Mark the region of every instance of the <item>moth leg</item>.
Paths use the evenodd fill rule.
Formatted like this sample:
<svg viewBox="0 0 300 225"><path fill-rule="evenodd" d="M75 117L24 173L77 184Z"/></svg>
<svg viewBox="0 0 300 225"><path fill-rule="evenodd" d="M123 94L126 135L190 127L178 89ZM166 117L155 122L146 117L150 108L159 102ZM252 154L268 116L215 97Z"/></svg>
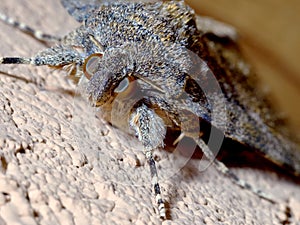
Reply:
<svg viewBox="0 0 300 225"><path fill-rule="evenodd" d="M166 214L164 202L161 196L161 192L159 183L155 161L153 157L153 150L159 147L159 146L163 146L163 141L165 137L166 131L165 125L163 121L153 110L149 108L144 104L135 109L135 111L131 114L130 119L130 126L135 132L138 138L142 143L144 147L144 153L147 159L150 169L151 177L155 195L156 202L158 206L158 211L161 218L164 219L166 218Z"/></svg>
<svg viewBox="0 0 300 225"><path fill-rule="evenodd" d="M83 60L79 52L72 48L68 46L62 45L58 45L44 50L32 57L27 58L25 57L7 57L1 58L0 56L0 64L29 64L37 66L47 65L56 67L68 65L74 63L80 65L81 65Z"/></svg>
<svg viewBox="0 0 300 225"><path fill-rule="evenodd" d="M41 31L34 29L27 25L23 23L17 21L9 17L4 14L0 13L0 20L9 25L15 28L20 30L25 33L30 35L36 39L36 40L44 42L53 42L60 41L61 39L61 38L48 34L46 34Z"/></svg>
<svg viewBox="0 0 300 225"><path fill-rule="evenodd" d="M194 139L197 144L201 149L206 157L207 157L209 161L213 162L217 170L221 172L231 179L234 183L243 188L250 191L261 198L265 199L271 202L271 203L275 203L275 200L270 196L260 190L253 187L249 184L243 180L239 179L237 175L232 172L228 167L221 162L217 160L205 142L200 138L194 138Z"/></svg>

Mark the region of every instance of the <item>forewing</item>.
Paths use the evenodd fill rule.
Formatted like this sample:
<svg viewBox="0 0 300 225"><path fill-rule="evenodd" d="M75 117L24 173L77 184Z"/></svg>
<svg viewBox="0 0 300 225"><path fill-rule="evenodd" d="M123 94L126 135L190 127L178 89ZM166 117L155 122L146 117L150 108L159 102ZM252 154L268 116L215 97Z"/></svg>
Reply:
<svg viewBox="0 0 300 225"><path fill-rule="evenodd" d="M194 37L198 39L192 47L192 50L205 60L217 79L226 99L226 115L228 124L225 136L243 144L258 152L270 160L280 165L289 169L296 175L300 175L300 143L290 131L285 120L280 115L272 105L268 95L259 88L259 83L255 75L243 58L236 43L232 37L224 35L219 36L209 32L205 32L199 37Z"/></svg>
<svg viewBox="0 0 300 225"><path fill-rule="evenodd" d="M123 3L136 2L157 2L160 0L61 0L62 5L64 6L70 15L74 17L78 22L82 22L86 18L90 16L91 12L99 8L101 5L115 3L120 2L118 3L125 2Z"/></svg>

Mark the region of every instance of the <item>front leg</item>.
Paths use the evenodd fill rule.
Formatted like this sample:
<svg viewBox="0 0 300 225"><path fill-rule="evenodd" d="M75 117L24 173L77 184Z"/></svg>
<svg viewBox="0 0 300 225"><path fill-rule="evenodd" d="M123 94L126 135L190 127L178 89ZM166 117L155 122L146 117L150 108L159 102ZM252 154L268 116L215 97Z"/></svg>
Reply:
<svg viewBox="0 0 300 225"><path fill-rule="evenodd" d="M157 171L155 161L152 154L153 150L161 146L163 146L163 142L166 134L166 128L164 122L153 110L149 108L144 104L143 104L137 108L133 112L130 117L130 126L135 132L138 138L142 143L144 147L143 151L147 159L150 169L152 184L154 188L155 196L156 201L158 205L158 210L161 218L165 218L166 216L164 203L161 196L160 185L159 187Z"/></svg>

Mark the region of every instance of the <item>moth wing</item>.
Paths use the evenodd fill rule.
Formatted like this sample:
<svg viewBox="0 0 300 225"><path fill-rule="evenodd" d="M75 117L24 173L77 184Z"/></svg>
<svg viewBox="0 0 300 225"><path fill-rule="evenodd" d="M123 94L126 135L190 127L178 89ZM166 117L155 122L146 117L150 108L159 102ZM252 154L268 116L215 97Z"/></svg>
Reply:
<svg viewBox="0 0 300 225"><path fill-rule="evenodd" d="M135 2L142 2L146 3L151 2L159 2L159 0L61 0L63 7L67 10L69 14L75 18L78 22L82 22L85 18L89 17L90 13L105 4L118 3L116 2L122 3L122 2L126 3Z"/></svg>
<svg viewBox="0 0 300 225"><path fill-rule="evenodd" d="M214 19L210 17L205 16L195 15L195 18L197 29L202 31L205 33L211 33L216 35L220 37L228 37L235 41L238 39L238 34L236 30L233 26L230 25Z"/></svg>
<svg viewBox="0 0 300 225"><path fill-rule="evenodd" d="M263 92L255 74L243 58L236 42L232 37L232 31L228 35L220 34L207 30L203 30L203 24L199 24L199 19L197 22L197 28L204 32L197 42L201 44L195 46L193 50L195 52L205 60L214 74L226 98L226 115L228 124L225 136L233 140L241 143L255 150L266 158L290 170L296 175L300 176L300 141L294 137L281 114L277 111L271 103L268 93ZM218 128L218 124L214 125Z"/></svg>

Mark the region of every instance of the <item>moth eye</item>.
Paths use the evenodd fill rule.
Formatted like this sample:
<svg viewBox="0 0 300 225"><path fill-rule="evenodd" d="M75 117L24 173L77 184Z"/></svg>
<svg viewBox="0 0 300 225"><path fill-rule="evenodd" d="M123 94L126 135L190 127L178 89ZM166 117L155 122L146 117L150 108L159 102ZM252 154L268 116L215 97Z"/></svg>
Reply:
<svg viewBox="0 0 300 225"><path fill-rule="evenodd" d="M129 80L128 78L124 78L119 84L115 90L113 91L116 93L120 93L125 91L129 86L130 81Z"/></svg>
<svg viewBox="0 0 300 225"><path fill-rule="evenodd" d="M118 94L120 98L127 98L135 94L138 89L138 85L135 79L131 76L124 78L114 90L114 92Z"/></svg>
<svg viewBox="0 0 300 225"><path fill-rule="evenodd" d="M95 54L91 54L88 58L85 59L83 67L83 71L86 78L90 80L93 75L97 72L99 65L100 62L103 55L102 53L93 53Z"/></svg>

